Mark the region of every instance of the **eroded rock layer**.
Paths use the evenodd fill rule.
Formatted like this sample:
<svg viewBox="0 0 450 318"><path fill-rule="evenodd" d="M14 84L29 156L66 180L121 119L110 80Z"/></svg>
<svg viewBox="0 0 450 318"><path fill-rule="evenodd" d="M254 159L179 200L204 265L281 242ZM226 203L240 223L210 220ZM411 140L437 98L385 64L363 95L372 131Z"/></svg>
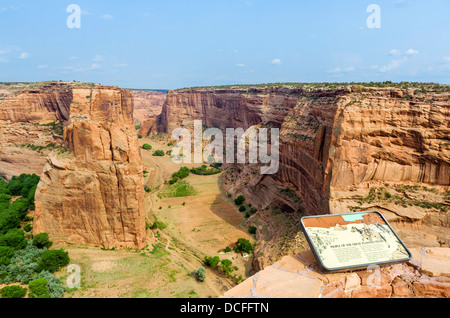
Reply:
<svg viewBox="0 0 450 318"><path fill-rule="evenodd" d="M117 88L98 86L94 88L73 88L73 98L70 108L70 119L64 126L64 144L69 152L51 154L47 160L36 194L36 210L33 229L35 234L47 231L53 240L71 243L83 243L109 248L121 246L125 247L142 248L145 242L144 186L138 140L133 120L133 99L130 92Z"/></svg>
<svg viewBox="0 0 450 318"><path fill-rule="evenodd" d="M232 128L242 127L246 129L254 125L268 125L281 129L280 152L280 168L276 174L264 177L256 176L257 182L246 181L246 186L241 187L235 182L229 187L231 191L257 197L255 201L259 208L264 208L280 196L279 190L287 186L292 188L303 202L304 212L309 215L341 212L349 207L333 205L334 201L354 195L359 188L368 191L371 184L378 182L405 183L416 183L448 187L450 183L450 114L449 93L419 93L413 89L380 88L350 86L339 89L310 89L279 87L239 89L197 89L178 91L170 91L159 119L160 130L169 132L180 126L188 126L194 119L200 119L207 127ZM292 200L285 200L285 205L293 207ZM271 182L267 178L273 179L279 188L275 189ZM240 172L250 169L243 166Z"/></svg>

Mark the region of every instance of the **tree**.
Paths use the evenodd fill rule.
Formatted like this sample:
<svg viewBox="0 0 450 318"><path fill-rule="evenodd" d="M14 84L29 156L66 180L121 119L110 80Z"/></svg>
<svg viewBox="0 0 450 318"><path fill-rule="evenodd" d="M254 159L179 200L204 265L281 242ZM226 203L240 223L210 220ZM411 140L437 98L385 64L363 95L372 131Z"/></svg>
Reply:
<svg viewBox="0 0 450 318"><path fill-rule="evenodd" d="M49 248L52 246L53 242L49 240L49 237L47 233L41 233L36 235L35 235L33 239L33 245L41 249L46 248L48 249Z"/></svg>
<svg viewBox="0 0 450 318"><path fill-rule="evenodd" d="M195 277L196 277L198 281L203 282L205 281L206 277L206 269L204 267L200 267L200 268L194 271L193 273Z"/></svg>
<svg viewBox="0 0 450 318"><path fill-rule="evenodd" d="M235 244L234 251L240 253L244 253L249 254L253 251L253 247L249 240L242 238L240 238Z"/></svg>
<svg viewBox="0 0 450 318"><path fill-rule="evenodd" d="M239 209L240 212L245 212L246 211L246 207L243 205L241 205Z"/></svg>
<svg viewBox="0 0 450 318"><path fill-rule="evenodd" d="M258 229L254 226L250 226L248 229L249 233L251 234L255 234L257 230Z"/></svg>
<svg viewBox="0 0 450 318"><path fill-rule="evenodd" d="M152 148L152 146L148 144L145 144L141 147L146 150L151 150Z"/></svg>
<svg viewBox="0 0 450 318"><path fill-rule="evenodd" d="M236 205L238 206L242 205L245 201L245 197L242 195L239 196L234 200Z"/></svg>
<svg viewBox="0 0 450 318"><path fill-rule="evenodd" d="M221 261L221 268L224 273L228 276L230 275L233 270L232 265L232 261L227 259L226 259Z"/></svg>
<svg viewBox="0 0 450 318"><path fill-rule="evenodd" d="M220 261L220 258L218 256L212 257L206 257L205 255L205 260L204 262L206 266L213 268L217 268Z"/></svg>
<svg viewBox="0 0 450 318"><path fill-rule="evenodd" d="M9 265L11 261L11 259L14 255L15 249L11 247L5 246L0 246L0 266L3 265Z"/></svg>

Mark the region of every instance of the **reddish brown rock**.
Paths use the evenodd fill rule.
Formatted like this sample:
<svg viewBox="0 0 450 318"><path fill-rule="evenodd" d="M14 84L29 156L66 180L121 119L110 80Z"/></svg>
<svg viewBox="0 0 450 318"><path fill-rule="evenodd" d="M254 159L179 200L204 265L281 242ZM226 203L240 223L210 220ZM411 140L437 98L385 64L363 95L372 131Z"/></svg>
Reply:
<svg viewBox="0 0 450 318"><path fill-rule="evenodd" d="M138 140L133 120L133 101L131 93L118 88L100 87L74 89L70 120L64 128L64 144L70 152L62 154L52 154L48 159L36 193L36 210L33 229L35 234L47 231L53 240L71 243L83 243L109 248L121 246L125 247L142 248L145 243L144 185Z"/></svg>

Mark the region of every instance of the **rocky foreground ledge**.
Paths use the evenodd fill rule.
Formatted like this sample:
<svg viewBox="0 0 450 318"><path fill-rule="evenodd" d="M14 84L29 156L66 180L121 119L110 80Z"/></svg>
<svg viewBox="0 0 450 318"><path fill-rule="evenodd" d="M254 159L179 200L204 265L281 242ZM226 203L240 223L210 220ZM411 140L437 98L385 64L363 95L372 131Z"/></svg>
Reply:
<svg viewBox="0 0 450 318"><path fill-rule="evenodd" d="M325 274L320 270L311 251L304 251L297 255L286 256L277 263L262 270L225 294L223 298L450 298L450 248L428 248L424 249L411 249L413 256L411 262L383 267L377 271L356 271L347 273Z"/></svg>

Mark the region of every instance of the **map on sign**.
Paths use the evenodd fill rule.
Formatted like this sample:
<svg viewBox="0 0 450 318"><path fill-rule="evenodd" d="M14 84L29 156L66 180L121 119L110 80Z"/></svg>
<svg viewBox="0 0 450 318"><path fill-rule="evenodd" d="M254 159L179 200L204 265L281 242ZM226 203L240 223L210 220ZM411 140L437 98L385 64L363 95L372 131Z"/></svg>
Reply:
<svg viewBox="0 0 450 318"><path fill-rule="evenodd" d="M412 255L391 227L380 213L376 211L371 211L367 212L362 212L345 214L308 217L302 218L301 225L310 246L323 270L327 272L335 272L349 270L362 269L372 265L390 264L409 261L412 257Z"/></svg>

